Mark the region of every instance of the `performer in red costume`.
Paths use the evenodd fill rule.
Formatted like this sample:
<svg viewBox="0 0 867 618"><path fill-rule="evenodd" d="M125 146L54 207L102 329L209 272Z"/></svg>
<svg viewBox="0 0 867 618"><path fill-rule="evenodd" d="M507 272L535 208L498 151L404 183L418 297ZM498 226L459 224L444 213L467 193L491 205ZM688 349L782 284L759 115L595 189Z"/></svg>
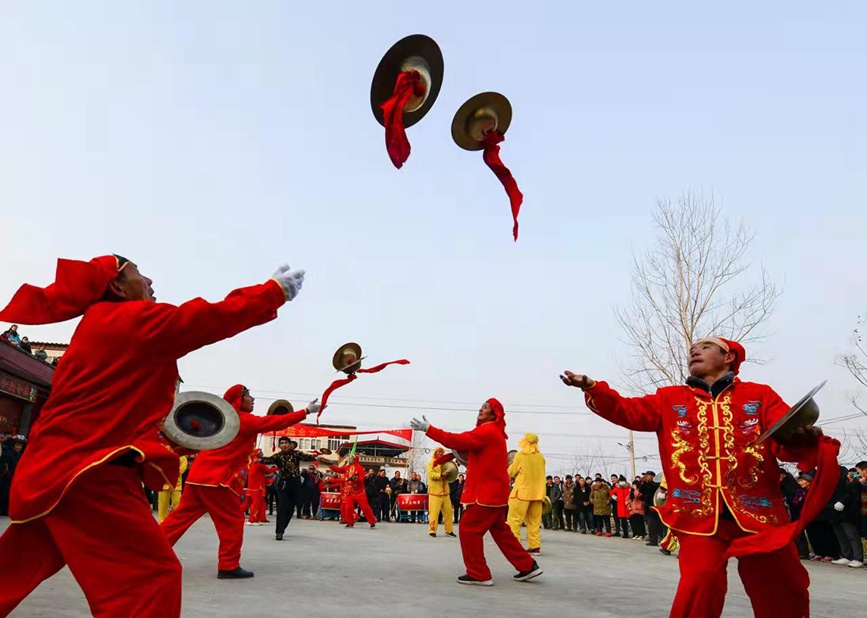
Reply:
<svg viewBox="0 0 867 618"><path fill-rule="evenodd" d="M270 282L233 291L225 300L212 304L198 298L178 306L155 302L151 280L141 274L135 264L118 256L102 256L87 262L59 259L54 283L45 288L23 285L0 315L0 321L34 324L56 323L83 316L53 379L52 392L32 430L27 449L18 465L10 499L11 525L0 538L0 555L17 557L0 561L0 616L7 616L37 585L67 565L82 588L94 616L179 617L181 609L181 565L161 533L141 490L142 482L154 490L177 484L179 459L158 434L162 423L172 407L178 380L177 360L193 351L274 319L280 306L299 292L304 272L281 268Z"/></svg>
<svg viewBox="0 0 867 618"><path fill-rule="evenodd" d="M478 414L476 428L470 431L458 434L446 432L430 425L426 418L412 420L411 425L414 430L425 432L429 438L449 448L466 453L467 473L461 500L466 508L459 527L460 542L467 573L458 577L460 584L493 586L492 574L485 560L483 540L485 533L490 532L499 549L519 573L513 577L517 581L528 581L542 574L542 569L516 538L506 521L510 491L505 414L502 404L495 399L490 399L482 405Z"/></svg>
<svg viewBox="0 0 867 618"><path fill-rule="evenodd" d="M356 506L360 507L371 528L375 528L376 519L367 497L364 482L365 471L359 460L358 455L352 455L349 462L344 466L331 465L330 469L336 473L340 474L339 480L341 484L342 495L341 514L347 528L352 528L357 521Z"/></svg>
<svg viewBox="0 0 867 618"><path fill-rule="evenodd" d="M261 449L256 449L251 459L248 469L248 478L247 487L245 491L245 505L249 505L250 513L248 520L248 525L268 523L265 514L265 495L266 477L271 469L271 467L261 462L262 453Z"/></svg>
<svg viewBox="0 0 867 618"><path fill-rule="evenodd" d="M240 561L244 527L244 512L241 501L241 491L232 482L237 470L245 465L259 434L274 431L279 431L304 420L308 414L316 414L321 406L314 400L303 410L283 415L257 416L252 415L254 400L245 386L238 384L228 389L223 397L239 412L241 424L237 436L228 444L218 449L201 452L187 477L185 495L179 507L160 525L169 543L172 547L189 527L203 515L208 513L216 528L219 539L218 579L237 579L254 577L253 573L240 567Z"/></svg>
<svg viewBox="0 0 867 618"><path fill-rule="evenodd" d="M737 375L746 352L739 343L719 338L697 341L690 349L688 364L690 376L685 385L660 388L655 394L637 398L623 398L607 384L568 371L560 378L565 384L583 389L588 407L599 416L632 430L657 432L668 492L664 507L654 507L680 542L680 581L671 612L671 617L712 618L721 616L727 588L726 566L729 556L739 556L738 571L757 618L801 618L809 616L808 575L800 561L789 531L789 517L781 495L777 458L787 461L809 461L811 466L830 449L832 459L836 456L835 443L813 427L801 428L786 445L772 439L756 445L756 439L790 409L767 385L739 381Z"/></svg>

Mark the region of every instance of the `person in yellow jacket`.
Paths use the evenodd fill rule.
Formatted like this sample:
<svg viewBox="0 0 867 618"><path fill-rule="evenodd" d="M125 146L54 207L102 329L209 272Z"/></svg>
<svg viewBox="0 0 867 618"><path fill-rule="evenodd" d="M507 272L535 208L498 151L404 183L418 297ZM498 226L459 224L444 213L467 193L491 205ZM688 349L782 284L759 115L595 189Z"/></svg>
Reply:
<svg viewBox="0 0 867 618"><path fill-rule="evenodd" d="M450 497L450 484L442 478L442 466L434 464L437 459L445 454L444 447L438 447L433 450L432 456L426 467L428 481L429 515L429 534L432 538L437 536L439 514L442 512L444 522L445 534L452 537L456 536L453 531L453 508Z"/></svg>
<svg viewBox="0 0 867 618"><path fill-rule="evenodd" d="M509 498L508 521L512 531L520 542L521 525L526 521L527 531L528 552L532 555L539 555L541 551L541 528L543 504L546 494L546 462L538 447L538 436L528 432L519 443L520 448L508 470L508 474L514 481L513 488Z"/></svg>
<svg viewBox="0 0 867 618"><path fill-rule="evenodd" d="M169 485L164 485L162 490L158 493L158 520L161 522L166 519L170 511L170 503L172 511L178 507L182 493L182 477L188 466L188 459L184 456L180 456L180 472L177 483L173 490Z"/></svg>

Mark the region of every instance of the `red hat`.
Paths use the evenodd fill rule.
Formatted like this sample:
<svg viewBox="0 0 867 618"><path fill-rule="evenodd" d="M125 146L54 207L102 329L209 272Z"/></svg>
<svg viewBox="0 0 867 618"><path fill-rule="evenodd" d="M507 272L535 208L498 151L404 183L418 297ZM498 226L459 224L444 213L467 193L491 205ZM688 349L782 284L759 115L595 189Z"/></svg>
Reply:
<svg viewBox="0 0 867 618"><path fill-rule="evenodd" d="M699 340L696 343L708 342L718 346L725 352L734 354L734 359L731 365L733 373L737 376L741 364L746 358L745 348L739 343L735 341L717 337Z"/></svg>
<svg viewBox="0 0 867 618"><path fill-rule="evenodd" d="M129 261L117 255L96 257L88 262L74 260L58 259L56 269L55 282L44 288L40 288L29 284L22 285L5 308L0 313L0 321L15 322L32 325L58 323L81 316L87 308L99 301L104 297L110 283L115 280Z"/></svg>
<svg viewBox="0 0 867 618"><path fill-rule="evenodd" d="M230 403L235 410L240 413L241 411L241 404L243 395L250 391L244 385L236 384L228 389L225 393L223 397L226 401Z"/></svg>
<svg viewBox="0 0 867 618"><path fill-rule="evenodd" d="M491 398L486 401L491 407L495 415L494 423L497 424L506 438L508 437L505 432L506 426L504 406L495 398Z"/></svg>

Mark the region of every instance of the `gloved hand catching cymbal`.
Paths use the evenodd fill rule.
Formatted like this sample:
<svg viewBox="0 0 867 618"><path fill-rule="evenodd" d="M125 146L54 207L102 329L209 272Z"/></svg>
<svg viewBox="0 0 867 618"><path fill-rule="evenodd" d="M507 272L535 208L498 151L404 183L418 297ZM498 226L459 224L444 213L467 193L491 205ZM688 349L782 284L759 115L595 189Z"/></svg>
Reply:
<svg viewBox="0 0 867 618"><path fill-rule="evenodd" d="M283 289L287 301L292 301L300 291L304 282L305 272L303 269L292 270L288 264L284 264L277 269L272 277Z"/></svg>

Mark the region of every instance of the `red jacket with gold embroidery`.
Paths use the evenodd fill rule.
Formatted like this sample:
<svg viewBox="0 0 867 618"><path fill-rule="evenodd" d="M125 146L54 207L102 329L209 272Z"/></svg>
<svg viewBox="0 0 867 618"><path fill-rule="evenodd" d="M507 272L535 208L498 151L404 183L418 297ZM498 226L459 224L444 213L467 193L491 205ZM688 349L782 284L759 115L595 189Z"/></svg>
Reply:
<svg viewBox="0 0 867 618"><path fill-rule="evenodd" d="M655 394L637 398L622 397L605 382L599 382L584 392L588 407L599 416L631 430L656 432L668 491L665 506L657 509L664 523L674 530L693 534L710 536L716 533L719 518L725 503L741 528L748 532L758 532L768 527L788 523L789 517L781 495L777 457L792 462L804 455L793 449L786 451L772 439L756 445L755 440L790 409L769 386L736 380L715 397L701 389L685 385L660 388Z"/></svg>
<svg viewBox="0 0 867 618"><path fill-rule="evenodd" d="M467 453L467 470L466 479L461 497L461 504L477 504L490 507L508 506L510 490L510 479L508 475L508 454L506 444L506 437L501 426L494 422L488 422L479 425L471 431L458 434L447 432L432 426L427 429L427 436L446 447Z"/></svg>
<svg viewBox="0 0 867 618"><path fill-rule="evenodd" d="M17 468L10 500L10 516L14 522L23 522L49 514L78 475L95 465L102 465L127 452L135 452L144 484L157 491L167 484L174 488L179 475L179 458L160 436L159 429L173 405L178 377L177 360L195 350L274 319L286 299L279 283L273 281L235 290L222 301L212 304L198 297L179 306L143 301L99 302L87 308L54 375L51 394L33 428L27 448ZM248 444L244 458L253 450L253 444Z"/></svg>

